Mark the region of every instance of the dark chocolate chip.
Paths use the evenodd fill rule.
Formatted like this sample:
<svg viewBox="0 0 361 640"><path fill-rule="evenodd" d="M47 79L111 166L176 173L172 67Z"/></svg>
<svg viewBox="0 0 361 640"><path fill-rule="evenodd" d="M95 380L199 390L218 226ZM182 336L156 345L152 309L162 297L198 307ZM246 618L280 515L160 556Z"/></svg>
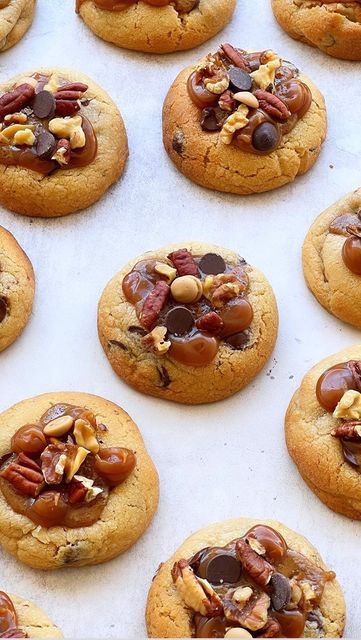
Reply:
<svg viewBox="0 0 361 640"><path fill-rule="evenodd" d="M54 136L47 130L43 129L39 135L37 136L36 153L39 158L44 159L50 158L55 150L56 145L56 141Z"/></svg>
<svg viewBox="0 0 361 640"><path fill-rule="evenodd" d="M212 584L234 584L238 582L241 574L241 565L237 558L229 554L219 554L210 559L207 565L206 572L206 579Z"/></svg>
<svg viewBox="0 0 361 640"><path fill-rule="evenodd" d="M181 306L176 306L169 311L166 317L165 323L168 330L171 334L178 335L182 335L188 332L192 328L194 324L194 320L192 314L188 308Z"/></svg>
<svg viewBox="0 0 361 640"><path fill-rule="evenodd" d="M199 267L203 273L208 274L216 275L222 273L226 270L226 265L224 259L220 255L213 253L206 253L201 259L199 263Z"/></svg>
<svg viewBox="0 0 361 640"><path fill-rule="evenodd" d="M201 119L201 126L203 130L208 131L216 131L222 128L224 122L229 114L217 107L208 107L203 109Z"/></svg>
<svg viewBox="0 0 361 640"><path fill-rule="evenodd" d="M185 137L183 131L179 129L174 134L172 142L172 147L175 152L181 155L183 153L185 144Z"/></svg>
<svg viewBox="0 0 361 640"><path fill-rule="evenodd" d="M123 350L127 350L127 348L122 342L115 340L109 340L108 343L109 346L114 346L122 349Z"/></svg>
<svg viewBox="0 0 361 640"><path fill-rule="evenodd" d="M242 332L240 332L226 338L225 341L228 344L234 349L237 350L241 350L245 348L249 341L250 334L246 331Z"/></svg>
<svg viewBox="0 0 361 640"><path fill-rule="evenodd" d="M171 380L167 370L164 366L160 366L162 367L158 368L158 372L160 377L161 382L161 386L164 388L169 386L171 382Z"/></svg>
<svg viewBox="0 0 361 640"><path fill-rule="evenodd" d="M275 125L270 122L264 122L257 127L254 131L252 141L254 148L260 151L270 151L274 149L278 146L280 138L279 130Z"/></svg>
<svg viewBox="0 0 361 640"><path fill-rule="evenodd" d="M217 617L209 618L197 613L195 616L194 621L196 632L196 638L224 638L226 631L226 623L225 618L221 617Z"/></svg>
<svg viewBox="0 0 361 640"><path fill-rule="evenodd" d="M147 331L141 327L135 326L137 325L133 325L128 327L128 331L133 334L137 334L140 336L144 337L147 333Z"/></svg>
<svg viewBox="0 0 361 640"><path fill-rule="evenodd" d="M54 96L51 92L43 90L38 93L35 97L32 106L35 116L41 119L51 117L55 112L55 100Z"/></svg>
<svg viewBox="0 0 361 640"><path fill-rule="evenodd" d="M237 67L232 66L229 71L230 85L233 92L250 91L252 87L252 78L248 73Z"/></svg>
<svg viewBox="0 0 361 640"><path fill-rule="evenodd" d="M280 573L274 573L271 578L270 583L270 595L273 608L277 611L281 610L289 603L291 595L291 589L289 579Z"/></svg>
<svg viewBox="0 0 361 640"><path fill-rule="evenodd" d="M4 320L7 314L8 308L7 300L6 299L2 297L1 299L0 297L0 324Z"/></svg>

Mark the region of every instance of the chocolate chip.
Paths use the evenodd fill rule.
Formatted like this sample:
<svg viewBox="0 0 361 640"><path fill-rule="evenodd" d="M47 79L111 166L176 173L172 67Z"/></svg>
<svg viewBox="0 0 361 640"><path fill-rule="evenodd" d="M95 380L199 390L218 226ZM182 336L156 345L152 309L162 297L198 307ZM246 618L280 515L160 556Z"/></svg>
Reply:
<svg viewBox="0 0 361 640"><path fill-rule="evenodd" d="M224 122L229 114L217 107L209 107L203 109L201 119L201 126L203 130L208 131L216 131L222 128Z"/></svg>
<svg viewBox="0 0 361 640"><path fill-rule="evenodd" d="M226 265L224 259L220 255L213 253L206 253L201 259L199 263L199 267L203 273L208 274L216 275L222 273L226 270Z"/></svg>
<svg viewBox="0 0 361 640"><path fill-rule="evenodd" d="M258 126L255 130L253 134L252 143L255 149L262 151L270 151L276 148L280 140L280 136L278 128L273 124L269 122L264 122Z"/></svg>
<svg viewBox="0 0 361 640"><path fill-rule="evenodd" d="M233 92L250 91L252 87L252 78L248 73L237 67L232 66L229 71L230 86Z"/></svg>
<svg viewBox="0 0 361 640"><path fill-rule="evenodd" d="M51 92L43 90L38 93L35 97L32 106L35 116L41 119L51 117L55 112L55 100L54 96Z"/></svg>
<svg viewBox="0 0 361 640"><path fill-rule="evenodd" d="M8 308L7 300L4 298L0 298L0 324L4 320L7 314Z"/></svg>
<svg viewBox="0 0 361 640"><path fill-rule="evenodd" d="M109 346L115 346L123 350L127 350L127 348L122 342L115 340L109 340L108 343Z"/></svg>
<svg viewBox="0 0 361 640"><path fill-rule="evenodd" d="M227 554L220 554L215 556L208 562L206 572L206 579L212 584L234 584L238 582L241 574L241 564L233 555Z"/></svg>
<svg viewBox="0 0 361 640"><path fill-rule="evenodd" d="M181 155L183 153L185 144L185 137L183 131L179 129L174 134L172 142L172 147L175 152Z"/></svg>
<svg viewBox="0 0 361 640"><path fill-rule="evenodd" d="M133 334L136 334L143 337L147 334L146 330L141 327L135 326L137 325L133 325L128 327L128 331Z"/></svg>
<svg viewBox="0 0 361 640"><path fill-rule="evenodd" d="M37 156L42 159L46 159L52 156L56 146L56 141L54 136L47 130L43 129L37 137L36 152Z"/></svg>
<svg viewBox="0 0 361 640"><path fill-rule="evenodd" d="M171 382L171 380L167 370L164 366L160 366L162 367L158 368L158 372L160 377L161 382L161 386L164 388L169 386Z"/></svg>
<svg viewBox="0 0 361 640"><path fill-rule="evenodd" d="M167 328L170 333L177 335L182 335L188 332L192 328L194 324L194 320L192 314L188 308L181 306L176 306L169 311L166 317L165 323Z"/></svg>
<svg viewBox="0 0 361 640"><path fill-rule="evenodd" d="M289 579L280 573L274 573L271 578L270 583L270 593L272 605L276 612L282 609L289 603L291 594L291 589Z"/></svg>
<svg viewBox="0 0 361 640"><path fill-rule="evenodd" d="M225 341L228 344L234 349L237 350L241 350L245 348L249 341L250 335L248 331L243 331L245 332L240 332L226 338Z"/></svg>

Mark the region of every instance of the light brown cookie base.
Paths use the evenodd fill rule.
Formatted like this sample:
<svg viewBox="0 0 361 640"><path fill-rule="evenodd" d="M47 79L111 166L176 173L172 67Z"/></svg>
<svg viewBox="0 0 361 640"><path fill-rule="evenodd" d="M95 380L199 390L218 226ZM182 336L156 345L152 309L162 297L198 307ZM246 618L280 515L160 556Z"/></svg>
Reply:
<svg viewBox="0 0 361 640"><path fill-rule="evenodd" d="M37 605L30 601L11 594L8 594L14 605L18 620L18 626L26 633L28 638L62 638L64 637L61 631Z"/></svg>
<svg viewBox="0 0 361 640"><path fill-rule="evenodd" d="M324 5L317 0L298 0L271 0L274 14L281 27L293 38L318 48L325 53L333 57L350 60L361 60L361 6L356 2L336 2Z"/></svg>
<svg viewBox="0 0 361 640"><path fill-rule="evenodd" d="M276 521L240 518L214 524L191 535L181 546L169 560L162 564L154 579L149 592L146 614L146 620L149 637L162 638L169 638L192 637L193 631L190 612L185 606L172 582L171 569L175 561L192 557L197 551L208 546L223 546L232 540L243 535L252 527L257 524L265 524L279 531L291 548L303 554L323 569L327 569L316 549L302 536ZM320 605L325 631L324 637L342 637L345 621L345 603L339 583L335 580L326 584L325 589ZM310 633L306 630L305 637L316 637Z"/></svg>
<svg viewBox="0 0 361 640"><path fill-rule="evenodd" d="M351 272L344 263L342 257L342 248L346 238L340 235L329 233L329 226L336 217L343 214L356 212L361 209L361 188L344 197L319 215L310 228L304 242L303 249L303 271L308 286L316 298L325 309L338 318L361 329L361 277Z"/></svg>
<svg viewBox="0 0 361 640"><path fill-rule="evenodd" d="M231 18L236 4L236 0L200 0L199 5L189 13L178 13L173 6L154 7L140 0L125 10L118 12L101 10L90 0L85 0L80 9L80 14L86 24L101 38L123 48L154 53L166 53L194 48L212 37L224 28Z"/></svg>
<svg viewBox="0 0 361 640"><path fill-rule="evenodd" d="M11 345L22 332L26 325L30 317L33 304L35 288L35 279L32 264L27 256L10 232L0 226L0 298L6 298L7 302L8 310L7 314L2 322L0 322L0 352Z"/></svg>
<svg viewBox="0 0 361 640"><path fill-rule="evenodd" d="M10 438L18 428L25 424L35 422L51 405L61 402L84 406L93 411L96 416L102 417L109 430L101 435L105 446L123 446L136 452L137 462L135 469L125 482L112 490L99 520L92 526L72 529L58 526L47 529L38 526L25 516L15 513L5 500L0 491L0 544L20 561L34 568L41 569L54 569L99 564L115 557L130 548L144 532L152 520L158 504L159 485L157 472L145 448L143 440L137 427L131 419L120 407L109 401L91 394L70 392L54 392L35 397L18 403L0 415L0 457L9 451Z"/></svg>
<svg viewBox="0 0 361 640"><path fill-rule="evenodd" d="M213 363L206 367L193 367L184 365L167 356L159 357L145 349L139 336L128 331L128 327L134 325L139 326L134 307L126 301L121 285L124 277L140 259L155 257L164 260L170 252L181 247L187 247L195 256L211 252L219 253L228 264L237 264L238 256L233 252L220 247L203 243L186 242L167 246L134 259L123 268L107 285L100 300L98 314L98 326L100 341L113 369L123 380L143 393L169 400L186 404L199 404L221 400L237 392L249 383L263 367L271 354L276 340L278 327L278 316L277 307L272 288L261 272L250 266L246 267L250 282L248 298L253 308L254 316L251 326L252 336L245 350L234 350L223 342ZM119 345L110 343L115 340Z"/></svg>
<svg viewBox="0 0 361 640"><path fill-rule="evenodd" d="M15 212L34 217L54 217L66 215L88 207L99 199L104 193L120 176L123 172L128 155L127 138L123 121L117 107L106 92L81 72L59 69L37 69L42 73L50 75L56 71L60 77L73 82L76 81L86 83L89 87L87 94L91 99L88 107L86 107L85 114L92 124L97 137L98 151L94 161L85 167L65 170L60 169L47 176L22 167L0 165L0 204ZM27 71L12 79L6 84L0 85L0 92L10 90L15 81L30 75L35 71Z"/></svg>
<svg viewBox="0 0 361 640"><path fill-rule="evenodd" d="M327 369L335 364L347 361L351 359L361 359L361 345L355 345L323 360L312 368L304 377L299 388L294 395L288 408L285 421L286 443L290 454L304 479L317 496L331 509L346 516L356 519L361 520L361 473L344 460L340 442L332 436L330 431L340 422L324 410L318 402L316 395L316 385L319 377Z"/></svg>
<svg viewBox="0 0 361 640"><path fill-rule="evenodd" d="M19 41L27 31L31 25L33 20L36 0L12 0L11 4L0 10L0 52L10 49L13 46Z"/></svg>
<svg viewBox="0 0 361 640"><path fill-rule="evenodd" d="M163 110L163 142L169 156L179 170L194 182L202 186L219 191L244 195L272 190L293 181L297 176L306 173L313 165L317 159L326 134L327 124L324 99L315 85L306 77L301 74L300 79L311 88L313 99L310 109L303 118L299 121L291 132L284 136L280 147L269 155L257 155L244 152L233 145L226 145L220 141L218 132L210 133L202 130L200 123L200 111L193 103L189 97L186 84L193 67L189 67L180 73L172 85L165 99Z"/></svg>

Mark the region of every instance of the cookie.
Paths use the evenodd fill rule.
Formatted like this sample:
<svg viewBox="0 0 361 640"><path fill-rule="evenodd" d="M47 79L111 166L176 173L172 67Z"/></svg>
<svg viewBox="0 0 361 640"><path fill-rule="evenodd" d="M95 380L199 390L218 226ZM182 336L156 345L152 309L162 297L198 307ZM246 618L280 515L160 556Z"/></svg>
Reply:
<svg viewBox="0 0 361 640"><path fill-rule="evenodd" d="M32 602L16 596L0 591L0 637L25 638L63 638L63 634L60 630L37 605Z"/></svg>
<svg viewBox="0 0 361 640"><path fill-rule="evenodd" d="M206 243L188 242L167 246L145 254L131 261L108 283L100 299L98 314L98 325L100 341L113 369L123 380L143 393L186 404L198 404L220 400L234 394L248 384L263 367L272 352L277 335L278 323L277 305L271 287L261 272L248 264L234 252Z"/></svg>
<svg viewBox="0 0 361 640"><path fill-rule="evenodd" d="M10 232L0 226L0 352L12 344L23 331L31 315L34 297L35 283L33 268L29 259Z"/></svg>
<svg viewBox="0 0 361 640"><path fill-rule="evenodd" d="M263 637L342 637L345 621L345 604L342 592L333 572L328 570L317 551L304 537L275 521L240 518L214 524L191 535L167 562L161 565L153 581L148 598L146 619L149 637L177 638L182 637L213 637L240 638Z"/></svg>
<svg viewBox="0 0 361 640"><path fill-rule="evenodd" d="M121 408L107 400L90 394L69 392L53 392L20 402L0 415L0 544L10 553L29 566L40 569L53 569L97 564L110 560L132 546L150 524L158 504L158 478L156 470L146 450L141 436L135 424Z"/></svg>
<svg viewBox="0 0 361 640"><path fill-rule="evenodd" d="M79 72L59 69L46 70L42 69L20 75L0 86L0 183L0 203L15 212L30 216L51 217L61 216L84 209L97 201L122 173L128 156L127 138L121 115L110 97L94 82Z"/></svg>
<svg viewBox="0 0 361 640"><path fill-rule="evenodd" d="M288 449L303 478L315 494L330 508L335 511L354 519L361 520L361 440L358 420L361 418L361 345L355 345L323 360L311 369L305 376L299 388L294 395L288 409L285 422L286 438Z"/></svg>
<svg viewBox="0 0 361 640"><path fill-rule="evenodd" d="M35 0L0 0L0 52L7 50L16 44L23 36L27 31L31 25L33 20L35 8Z"/></svg>
<svg viewBox="0 0 361 640"><path fill-rule="evenodd" d="M230 20L236 4L236 0L127 0L123 1L115 0L77 0L77 11L91 30L101 38L123 48L154 53L165 53L190 49L203 43L223 29Z"/></svg>
<svg viewBox="0 0 361 640"><path fill-rule="evenodd" d="M271 0L274 14L281 27L293 38L317 48L333 57L350 60L361 60L361 6L357 0L352 0L348 2L337 2L330 0Z"/></svg>
<svg viewBox="0 0 361 640"><path fill-rule="evenodd" d="M296 177L308 171L317 159L326 134L327 123L324 100L317 87L292 64L284 61L275 53L269 50L258 53L248 53L229 44L222 44L216 54L209 54L196 66L187 68L180 73L172 85L165 100L163 112L163 139L166 151L178 169L191 180L203 186L220 191L246 195L251 193L269 191L293 181Z"/></svg>
<svg viewBox="0 0 361 640"><path fill-rule="evenodd" d="M320 304L336 317L361 329L361 309L359 304L361 293L361 188L340 200L319 215L311 227L305 239L303 247L303 268L306 281L308 286Z"/></svg>

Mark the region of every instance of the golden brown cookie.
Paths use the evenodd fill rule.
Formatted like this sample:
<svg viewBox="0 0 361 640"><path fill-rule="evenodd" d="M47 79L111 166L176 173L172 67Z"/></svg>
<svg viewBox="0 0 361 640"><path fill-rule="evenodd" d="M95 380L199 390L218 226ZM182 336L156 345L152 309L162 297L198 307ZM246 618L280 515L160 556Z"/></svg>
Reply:
<svg viewBox="0 0 361 640"><path fill-rule="evenodd" d="M249 53L224 43L215 54L210 54L196 66L186 68L178 76L172 85L165 100L163 111L163 140L167 152L178 169L189 178L200 185L220 191L242 194L269 191L293 181L296 177L308 171L317 159L326 134L327 123L324 100L316 86L290 63L285 62L274 52L268 50L260 53Z"/></svg>
<svg viewBox="0 0 361 640"><path fill-rule="evenodd" d="M116 0L78 0L79 14L87 25L101 38L123 48L154 53L166 53L193 48L208 40L224 28L231 18L236 4L236 0L169 0L130 1L120 2ZM105 10L115 6L120 6L123 10ZM158 4L164 6L154 6Z"/></svg>
<svg viewBox="0 0 361 640"><path fill-rule="evenodd" d="M103 563L122 553L135 543L151 522L158 504L158 476L136 425L120 407L107 400L90 394L69 392L53 392L19 402L0 415L0 542L6 550L22 562L38 569L54 569Z"/></svg>
<svg viewBox="0 0 361 640"><path fill-rule="evenodd" d="M338 318L361 329L361 310L360 306L361 282L361 188L344 197L318 216L310 228L303 245L303 268L306 281L310 289L318 301L331 313Z"/></svg>
<svg viewBox="0 0 361 640"><path fill-rule="evenodd" d="M7 50L16 44L23 36L32 24L35 8L35 0L0 0L0 52Z"/></svg>
<svg viewBox="0 0 361 640"><path fill-rule="evenodd" d="M329 55L338 58L350 60L361 60L361 6L358 0L351 0L347 2L337 2L330 0L272 0L272 4L274 15L281 26L290 36L307 44L318 48Z"/></svg>
<svg viewBox="0 0 361 640"><path fill-rule="evenodd" d="M235 253L220 247L203 243L189 242L167 246L145 254L131 261L108 283L100 299L98 314L99 337L105 352L114 370L123 380L143 393L186 404L206 403L223 399L237 392L250 382L266 363L274 347L278 326L277 306L271 286L259 270L249 265Z"/></svg>
<svg viewBox="0 0 361 640"><path fill-rule="evenodd" d="M34 300L35 282L33 268L29 259L10 232L0 226L0 352L12 344L24 329L30 317Z"/></svg>
<svg viewBox="0 0 361 640"><path fill-rule="evenodd" d="M23 638L63 638L63 634L60 630L37 605L32 602L11 594L0 591L0 633L1 637Z"/></svg>
<svg viewBox="0 0 361 640"><path fill-rule="evenodd" d="M299 388L294 395L287 411L285 424L288 449L303 478L315 494L330 508L351 518L361 519L361 439L358 434L358 426L350 423L357 422L361 404L361 368L361 346L355 345L323 360L312 368L304 377Z"/></svg>
<svg viewBox="0 0 361 640"><path fill-rule="evenodd" d="M182 637L225 637L229 638L274 637L342 637L345 621L345 604L342 592L333 572L328 570L316 549L302 536L276 521L239 518L211 525L191 535L167 562L161 565L153 581L148 598L146 619L149 637L177 638Z"/></svg>
<svg viewBox="0 0 361 640"><path fill-rule="evenodd" d="M21 74L0 87L0 203L13 211L31 216L52 217L61 216L83 209L97 201L122 173L128 156L127 138L121 115L110 97L94 82L79 72L59 69L42 69Z"/></svg>

